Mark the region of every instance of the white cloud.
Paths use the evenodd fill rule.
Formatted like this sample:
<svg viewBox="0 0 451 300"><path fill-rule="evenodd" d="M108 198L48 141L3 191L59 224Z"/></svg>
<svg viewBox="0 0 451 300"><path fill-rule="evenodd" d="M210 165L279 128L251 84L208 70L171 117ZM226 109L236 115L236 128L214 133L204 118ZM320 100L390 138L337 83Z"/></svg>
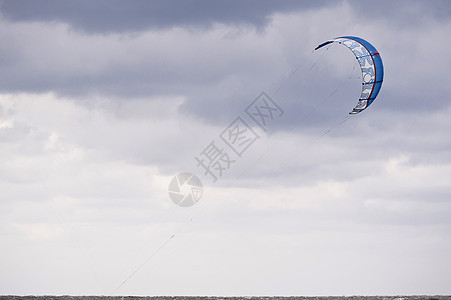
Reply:
<svg viewBox="0 0 451 300"><path fill-rule="evenodd" d="M53 226L49 224L21 224L15 223L17 224L13 224L13 226L25 234L26 234L29 239L34 240L47 239L51 239L59 236L62 234L63 230L64 229L59 226Z"/></svg>
<svg viewBox="0 0 451 300"><path fill-rule="evenodd" d="M450 293L444 279L450 277L450 174L449 135L451 110L443 97L450 87L441 80L427 80L432 76L445 79L447 58L439 50L446 49L449 21L440 24L427 18L412 31L407 27L393 27L389 19L377 18L372 23L362 17L346 2L304 12L274 15L265 30L219 24L202 30L179 28L143 31L135 35L120 34L94 35L74 31L62 23L14 23L0 20L1 52L15 61L6 67L0 100L0 231L5 259L0 260L0 288L6 293L53 294L109 294L158 248L165 246L118 291L122 294L270 294L274 295ZM322 54L308 54L316 44L341 34L356 34L375 42L386 65L386 79L379 98L367 111L336 127L356 101L353 93L360 90L359 80L346 81L352 69L353 56L337 47L327 52L311 72L294 75L275 99L286 111L266 135L260 130L261 136L216 184L197 167L194 158L263 90L275 90L298 64L306 63L300 70L306 69ZM196 206L184 210L170 202L166 187L174 174L187 171L197 173L204 185L204 196ZM326 97L339 85L341 89L331 97ZM321 137L332 126L334 130Z"/></svg>

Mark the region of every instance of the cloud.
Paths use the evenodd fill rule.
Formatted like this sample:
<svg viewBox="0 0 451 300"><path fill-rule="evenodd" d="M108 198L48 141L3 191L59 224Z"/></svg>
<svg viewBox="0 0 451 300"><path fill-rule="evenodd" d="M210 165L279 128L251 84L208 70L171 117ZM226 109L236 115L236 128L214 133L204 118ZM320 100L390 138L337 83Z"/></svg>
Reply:
<svg viewBox="0 0 451 300"><path fill-rule="evenodd" d="M380 19L369 23L354 13L358 8L349 3L339 6L326 6L313 10L274 14L264 31L259 32L251 28L242 28L231 25L219 25L202 30L180 28L149 29L133 35L117 31L105 36L74 31L64 22L27 22L15 23L3 18L1 35L4 42L0 51L5 60L0 78L0 89L5 93L27 92L32 93L52 92L63 97L74 97L80 103L89 103L93 94L119 101L168 97L183 97L186 101L178 108L183 112L215 124L228 122L262 91L272 94L280 85L284 85L276 100L282 101L288 113L280 124L300 122L298 116L309 112L316 103L338 88L350 92L339 97L351 99L358 88L358 71L352 63L354 57L344 49L330 48L327 54L317 53L309 54L315 45L329 38L347 33L363 36L374 43L381 53L387 72L382 93L397 100L377 103L387 110L398 110L397 113L414 109L433 110L442 109L446 103L439 100L441 91L449 87L433 80L428 89L421 88L430 78L444 76L447 57L440 54L447 46L448 40L443 38L449 30L450 22L435 23L432 15L426 15L421 20L422 26L414 32L404 27L395 32L390 31L390 24ZM321 122L343 109L338 101L330 101L317 112L323 117L308 120ZM290 73L300 65L299 71L291 79L285 82ZM313 73L308 69L315 60L317 64ZM302 38L299 38L298 28L303 28ZM349 75L356 77L350 82L346 81ZM349 110L355 101L348 101ZM388 21L396 17L388 16ZM420 43L417 36L422 35Z"/></svg>
<svg viewBox="0 0 451 300"><path fill-rule="evenodd" d="M1 263L0 279L2 291L14 294L109 294L156 250L162 248L118 292L122 294L147 295L267 294L274 295L450 293L446 280L449 276L450 150L449 136L451 107L444 97L451 87L446 82L449 59L443 52L449 45L450 18L442 17L449 7L448 2L290 2L198 2L204 9L185 4L174 6L172 2L138 2L134 5L94 3L43 2L31 12L29 1L2 1L0 25L0 212L2 221L0 228L5 256ZM365 37L381 52L386 77L379 97L364 113L346 118L360 95L360 71L350 50L338 45L311 53L316 44L345 33ZM192 208L182 209L171 203L167 193L168 183L177 172L194 172L204 183L203 199ZM238 115L247 121L260 136L241 157L234 155L219 136ZM215 183L194 160L213 140L236 161ZM265 133L243 111L263 90L285 111L281 117L271 121Z"/></svg>
<svg viewBox="0 0 451 300"><path fill-rule="evenodd" d="M237 3L222 0L213 2L202 0L197 0L181 2L175 1L137 1L132 5L124 1L97 1L93 3L89 1L80 1L75 5L69 2L47 1L37 6L31 1L12 1L2 0L1 7L3 15L14 22L60 22L69 24L76 29L82 30L89 33L101 33L145 31L149 29L165 29L173 27L182 27L207 28L217 23L237 25L252 25L256 27L265 27L270 20L271 15L277 12L281 12L312 9L326 5L325 1L262 1L248 0Z"/></svg>
<svg viewBox="0 0 451 300"><path fill-rule="evenodd" d="M389 26L395 26L398 28L417 27L421 27L424 22L432 19L435 20L442 20L449 19L451 8L449 1L437 0L430 1L426 4L422 1L410 1L404 0L393 2L395 1L387 1L379 2L350 0L346 1L351 6L362 16L387 21Z"/></svg>

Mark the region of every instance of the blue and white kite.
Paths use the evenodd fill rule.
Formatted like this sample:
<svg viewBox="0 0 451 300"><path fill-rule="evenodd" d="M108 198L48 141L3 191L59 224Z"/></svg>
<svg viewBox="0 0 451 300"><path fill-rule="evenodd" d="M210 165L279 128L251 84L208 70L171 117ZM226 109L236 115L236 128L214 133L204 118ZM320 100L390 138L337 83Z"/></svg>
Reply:
<svg viewBox="0 0 451 300"><path fill-rule="evenodd" d="M339 37L325 42L316 47L315 50L319 49L329 44L334 43L342 44L350 49L354 54L360 65L362 74L362 90L360 98L357 104L350 114L356 114L367 108L376 98L381 88L384 72L381 58L375 47L365 40L357 37L349 36L345 36L343 37Z"/></svg>

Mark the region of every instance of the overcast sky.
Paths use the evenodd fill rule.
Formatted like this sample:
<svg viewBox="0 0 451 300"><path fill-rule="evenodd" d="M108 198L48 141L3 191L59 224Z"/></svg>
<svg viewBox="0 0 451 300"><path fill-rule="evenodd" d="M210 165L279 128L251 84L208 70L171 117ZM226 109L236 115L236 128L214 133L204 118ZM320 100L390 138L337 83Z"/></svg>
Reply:
<svg viewBox="0 0 451 300"><path fill-rule="evenodd" d="M451 2L445 1L114 1L1 0L0 13L0 294L147 295L334 295L451 294L451 115L449 67L451 59L446 50L451 46ZM351 52L340 44L312 51L320 43L343 34L358 36L370 41L380 52L385 68L384 84L376 101L365 112L347 117L361 95L360 69ZM194 173L203 183L202 200L190 207L179 207L169 200L168 184L180 172ZM252 129L255 140L238 155L229 149L221 137L238 117ZM213 142L232 162L216 181L196 161ZM279 109L263 129L246 114L246 109L263 91Z"/></svg>

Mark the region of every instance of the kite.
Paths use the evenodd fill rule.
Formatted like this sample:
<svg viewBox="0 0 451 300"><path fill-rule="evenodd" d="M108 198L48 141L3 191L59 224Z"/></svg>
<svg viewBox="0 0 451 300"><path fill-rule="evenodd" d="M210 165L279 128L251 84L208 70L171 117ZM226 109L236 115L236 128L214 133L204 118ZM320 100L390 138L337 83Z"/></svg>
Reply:
<svg viewBox="0 0 451 300"><path fill-rule="evenodd" d="M343 36L326 41L315 48L317 50L332 43L336 43L344 45L352 51L359 63L362 74L362 89L360 98L356 106L349 114L356 114L366 109L376 98L381 88L384 74L382 60L379 53L374 46L362 38L350 36Z"/></svg>

